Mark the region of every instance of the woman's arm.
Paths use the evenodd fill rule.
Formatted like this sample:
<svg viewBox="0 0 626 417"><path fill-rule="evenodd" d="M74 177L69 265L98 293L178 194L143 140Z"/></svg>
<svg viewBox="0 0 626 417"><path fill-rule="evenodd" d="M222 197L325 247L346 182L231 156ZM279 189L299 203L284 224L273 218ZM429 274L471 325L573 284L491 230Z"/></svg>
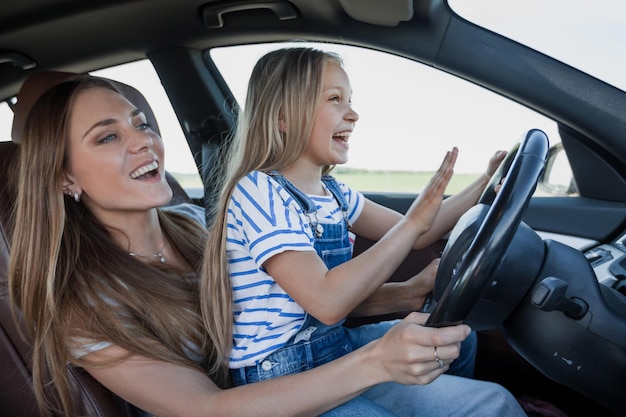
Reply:
<svg viewBox="0 0 626 417"><path fill-rule="evenodd" d="M356 396L365 390L379 383L393 381L405 384L428 384L448 369L447 365L458 356L461 342L470 332L470 328L464 325L436 329L422 326L426 318L425 314L413 313L391 329L385 336L337 360L305 372L224 390L220 389L203 373L192 369L137 356L132 356L108 367L85 368L94 378L122 398L140 408L159 417L174 416L273 416L315 416L331 409ZM118 347L112 346L101 351L90 354L92 360L124 358L126 352ZM437 346L437 354L447 364L442 369L433 359L434 346Z"/></svg>

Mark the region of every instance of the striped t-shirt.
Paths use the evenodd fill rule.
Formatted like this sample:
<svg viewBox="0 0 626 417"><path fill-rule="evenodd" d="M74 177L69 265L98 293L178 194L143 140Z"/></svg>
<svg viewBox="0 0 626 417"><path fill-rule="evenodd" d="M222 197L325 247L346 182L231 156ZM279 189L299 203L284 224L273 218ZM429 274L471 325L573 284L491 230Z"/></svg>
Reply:
<svg viewBox="0 0 626 417"><path fill-rule="evenodd" d="M249 174L237 183L229 204L227 223L227 249L234 301L234 339L229 364L230 368L239 368L256 364L281 347L299 330L305 320L305 312L267 273L262 267L263 263L271 257L284 251L315 251L313 235L307 218L298 204L282 186L268 175L256 171ZM331 193L327 192L325 196L309 196L317 207L317 221L322 224L344 222L344 216ZM364 203L363 195L342 183L338 183L348 203L348 223L353 224L360 214Z"/></svg>

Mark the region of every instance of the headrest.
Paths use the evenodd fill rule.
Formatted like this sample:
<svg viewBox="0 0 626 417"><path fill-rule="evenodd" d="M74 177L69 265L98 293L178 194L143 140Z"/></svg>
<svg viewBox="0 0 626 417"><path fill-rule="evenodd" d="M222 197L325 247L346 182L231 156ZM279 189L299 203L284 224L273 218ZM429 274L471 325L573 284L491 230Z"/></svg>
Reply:
<svg viewBox="0 0 626 417"><path fill-rule="evenodd" d="M27 78L22 85L17 97L17 102L14 109L14 115L12 129L12 138L13 142L19 143L21 140L26 119L35 102L48 90L56 85L74 79L82 74L52 71L42 71L34 73ZM155 116L145 97L135 88L120 82L114 80L110 80L132 104L144 112L148 122L156 133L160 134Z"/></svg>

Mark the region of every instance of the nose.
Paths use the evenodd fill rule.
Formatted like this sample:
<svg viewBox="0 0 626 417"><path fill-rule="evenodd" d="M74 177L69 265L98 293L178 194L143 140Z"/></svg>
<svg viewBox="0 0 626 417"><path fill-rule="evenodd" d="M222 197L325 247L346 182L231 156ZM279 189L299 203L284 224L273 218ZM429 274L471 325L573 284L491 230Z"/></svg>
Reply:
<svg viewBox="0 0 626 417"><path fill-rule="evenodd" d="M345 117L348 120L352 122L354 122L358 121L359 117L358 113L351 107L353 106L349 106L347 113Z"/></svg>
<svg viewBox="0 0 626 417"><path fill-rule="evenodd" d="M153 133L148 130L139 130L133 129L133 132L131 136L131 147L133 151L138 152L142 152L150 149L153 147L154 143Z"/></svg>

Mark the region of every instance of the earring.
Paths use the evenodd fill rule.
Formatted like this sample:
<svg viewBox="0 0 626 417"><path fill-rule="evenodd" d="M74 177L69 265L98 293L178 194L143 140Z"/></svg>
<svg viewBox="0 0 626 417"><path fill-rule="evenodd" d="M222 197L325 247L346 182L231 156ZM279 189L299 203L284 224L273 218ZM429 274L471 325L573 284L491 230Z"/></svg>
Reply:
<svg viewBox="0 0 626 417"><path fill-rule="evenodd" d="M80 202L80 196L78 192L73 192L70 190L67 191L68 196L74 199L76 203Z"/></svg>

